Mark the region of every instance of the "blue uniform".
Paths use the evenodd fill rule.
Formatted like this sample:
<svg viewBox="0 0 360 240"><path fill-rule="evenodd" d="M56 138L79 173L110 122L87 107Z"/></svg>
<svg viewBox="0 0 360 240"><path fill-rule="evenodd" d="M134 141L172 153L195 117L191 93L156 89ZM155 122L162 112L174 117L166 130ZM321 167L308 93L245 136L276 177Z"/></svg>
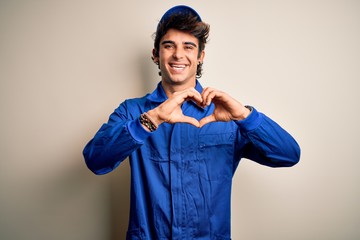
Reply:
<svg viewBox="0 0 360 240"><path fill-rule="evenodd" d="M156 107L167 99L160 82L154 92L141 98L130 99L123 102L111 115L108 122L101 127L94 137L86 146L83 152L87 166L96 174L105 174L113 170L125 159L129 156L131 175L131 198L130 215L127 239L145 239L149 240L176 239L182 240L187 239L226 240L230 239L230 215L232 179L241 158L247 158L269 167L288 167L298 163L300 155L300 149L293 137L268 117L253 108L251 114L245 119L240 121L220 122L209 123L201 128L185 123L170 124L166 123L161 124L155 132L147 132L139 122L140 114ZM190 100L182 104L183 113L199 120L211 114L214 110L214 104L202 109ZM196 90L202 92L202 86L197 81Z"/></svg>

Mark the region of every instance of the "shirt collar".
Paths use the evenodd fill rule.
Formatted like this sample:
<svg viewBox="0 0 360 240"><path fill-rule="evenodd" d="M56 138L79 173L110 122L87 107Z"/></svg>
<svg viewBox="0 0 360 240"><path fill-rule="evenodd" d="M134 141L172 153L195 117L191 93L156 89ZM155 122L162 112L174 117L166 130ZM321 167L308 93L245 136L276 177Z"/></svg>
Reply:
<svg viewBox="0 0 360 240"><path fill-rule="evenodd" d="M160 103L165 101L168 97L167 97L165 92L162 86L161 81L157 84L157 87L152 93L147 96L147 99L152 102L156 102Z"/></svg>
<svg viewBox="0 0 360 240"><path fill-rule="evenodd" d="M167 96L160 81L157 86L157 87L152 93L148 95L147 99L152 102L156 102L159 103L163 102L169 98ZM203 88L198 80L196 80L196 84L195 88L200 94L203 90Z"/></svg>

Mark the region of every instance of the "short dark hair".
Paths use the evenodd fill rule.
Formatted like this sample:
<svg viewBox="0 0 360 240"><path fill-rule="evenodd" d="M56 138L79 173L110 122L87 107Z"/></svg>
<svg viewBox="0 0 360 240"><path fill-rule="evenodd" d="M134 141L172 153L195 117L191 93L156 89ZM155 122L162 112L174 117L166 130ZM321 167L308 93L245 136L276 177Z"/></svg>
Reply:
<svg viewBox="0 0 360 240"><path fill-rule="evenodd" d="M161 38L166 34L169 29L174 29L192 34L194 36L198 39L199 43L198 54L198 58L200 57L201 53L205 48L205 45L208 41L208 39L210 28L209 24L198 20L198 17L191 14L185 14L174 14L166 21L159 23L156 31L154 34L154 53L155 57L159 57L159 50ZM202 63L198 65L197 74L196 74L199 79L202 75Z"/></svg>

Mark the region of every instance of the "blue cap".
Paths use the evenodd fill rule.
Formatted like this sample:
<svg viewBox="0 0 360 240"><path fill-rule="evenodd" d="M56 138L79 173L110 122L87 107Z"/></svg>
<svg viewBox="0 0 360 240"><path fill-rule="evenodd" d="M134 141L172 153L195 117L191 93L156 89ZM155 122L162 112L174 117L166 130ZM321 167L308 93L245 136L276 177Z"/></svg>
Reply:
<svg viewBox="0 0 360 240"><path fill-rule="evenodd" d="M165 22L169 20L172 15L177 14L179 15L184 14L189 14L193 15L197 17L198 22L201 22L202 20L200 16L195 10L188 6L183 5L180 5L173 7L168 10L162 17L159 23L159 24Z"/></svg>

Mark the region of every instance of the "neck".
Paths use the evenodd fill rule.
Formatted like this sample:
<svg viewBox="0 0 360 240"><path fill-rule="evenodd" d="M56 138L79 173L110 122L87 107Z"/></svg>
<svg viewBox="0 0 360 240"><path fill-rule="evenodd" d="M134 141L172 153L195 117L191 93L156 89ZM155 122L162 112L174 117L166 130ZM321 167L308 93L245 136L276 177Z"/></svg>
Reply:
<svg viewBox="0 0 360 240"><path fill-rule="evenodd" d="M195 88L196 84L196 78L195 80L188 84L171 84L163 80L162 81L162 85L166 95L169 99L175 92L179 92L185 90L189 88Z"/></svg>

